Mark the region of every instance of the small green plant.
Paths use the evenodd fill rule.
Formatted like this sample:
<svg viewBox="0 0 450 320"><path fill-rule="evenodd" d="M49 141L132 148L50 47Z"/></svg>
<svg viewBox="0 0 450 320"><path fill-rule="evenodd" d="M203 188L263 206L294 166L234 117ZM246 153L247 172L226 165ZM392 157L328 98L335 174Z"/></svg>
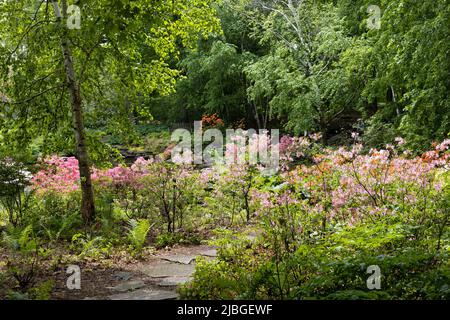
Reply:
<svg viewBox="0 0 450 320"><path fill-rule="evenodd" d="M164 233L157 236L154 244L156 248L159 248L170 247L181 241L182 236L180 234Z"/></svg>
<svg viewBox="0 0 450 320"><path fill-rule="evenodd" d="M97 258L104 256L108 256L111 252L112 246L111 242L107 240L100 236L96 236L94 237L88 234L87 235L78 233L72 237L71 249L79 252L79 256L82 258L86 257Z"/></svg>
<svg viewBox="0 0 450 320"><path fill-rule="evenodd" d="M29 287L33 285L38 267L39 267L39 246L35 237L34 236L32 226L30 225L23 229L11 227L3 233L2 242L9 251L9 253L6 264L8 272L6 272L16 280L22 292L25 292Z"/></svg>
<svg viewBox="0 0 450 320"><path fill-rule="evenodd" d="M36 300L48 300L51 298L51 294L54 287L54 280L50 279L28 290L28 295L31 299Z"/></svg>
<svg viewBox="0 0 450 320"><path fill-rule="evenodd" d="M128 222L129 227L127 228L128 232L128 238L132 246L137 250L141 250L147 238L147 235L151 227L150 224L149 220L145 219L141 219L137 220L133 219L129 219Z"/></svg>
<svg viewBox="0 0 450 320"><path fill-rule="evenodd" d="M10 300L30 300L28 293L24 293L16 291L10 290L7 294L7 299Z"/></svg>

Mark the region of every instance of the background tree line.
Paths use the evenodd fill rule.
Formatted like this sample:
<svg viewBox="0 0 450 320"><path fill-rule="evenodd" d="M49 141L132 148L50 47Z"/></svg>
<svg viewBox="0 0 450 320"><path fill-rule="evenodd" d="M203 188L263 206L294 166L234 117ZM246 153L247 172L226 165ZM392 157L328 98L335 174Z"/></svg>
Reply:
<svg viewBox="0 0 450 320"><path fill-rule="evenodd" d="M147 103L152 113L158 117L170 122L189 122L200 118L203 113L217 113L230 126L243 119L247 127L279 127L292 134L301 134L305 131L322 131L324 143L342 143L337 134L356 129L364 131L365 142L372 146L380 146L399 135L404 135L411 147L420 150L428 146L430 141L444 139L450 133L449 76L449 7L447 1L385 1L347 0L323 1L295 0L287 1L237 0L223 0L216 5L223 33L200 41L198 50L185 50L177 66L184 76L177 84L174 94L152 99ZM381 10L380 30L367 28L368 5L378 5Z"/></svg>

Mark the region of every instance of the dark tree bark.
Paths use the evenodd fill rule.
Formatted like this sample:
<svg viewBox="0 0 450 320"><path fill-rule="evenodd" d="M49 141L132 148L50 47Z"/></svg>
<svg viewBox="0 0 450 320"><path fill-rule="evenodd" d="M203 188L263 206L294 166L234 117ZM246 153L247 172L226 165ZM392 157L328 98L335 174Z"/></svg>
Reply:
<svg viewBox="0 0 450 320"><path fill-rule="evenodd" d="M320 131L322 135L321 140L322 143L325 147L328 143L328 137L327 135L328 127L326 119L323 117L322 116L319 122L320 130Z"/></svg>

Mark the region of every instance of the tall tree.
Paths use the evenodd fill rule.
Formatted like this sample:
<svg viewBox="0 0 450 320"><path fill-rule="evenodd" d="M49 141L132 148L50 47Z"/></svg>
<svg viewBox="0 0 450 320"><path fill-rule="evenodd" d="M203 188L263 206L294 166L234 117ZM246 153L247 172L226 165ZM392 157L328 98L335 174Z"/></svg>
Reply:
<svg viewBox="0 0 450 320"><path fill-rule="evenodd" d="M73 62L73 58L69 42L68 30L64 24L67 19L67 12L68 6L66 0L61 0L62 6L62 16L59 10L58 3L55 1L52 3L56 17L63 32L61 32L61 46L64 62L64 66L67 80L66 81L67 87L69 91L72 111L74 134L75 132L76 151L79 167L80 179L82 195L81 208L81 213L85 222L91 222L94 217L95 210L94 197L91 176L90 163L86 143L83 110L83 103L80 91L80 87L77 79Z"/></svg>
<svg viewBox="0 0 450 320"><path fill-rule="evenodd" d="M327 143L327 134L330 124L338 118L345 111L353 97L344 86L344 73L339 64L341 54L350 44L350 38L346 35L342 19L333 5L304 0L274 1L264 1L254 0L254 5L267 14L264 23L265 36L262 41L270 42L272 49L271 53L246 69L253 85L249 88L250 98L257 101L269 101L269 105L278 116L286 118L287 128L299 132L306 130L318 130L322 132L323 142Z"/></svg>
<svg viewBox="0 0 450 320"><path fill-rule="evenodd" d="M429 147L430 140L442 140L450 134L450 104L449 99L450 83L448 75L450 74L449 50L450 34L450 7L447 0L425 1L396 1L382 0L377 2L381 12L379 28L368 28L366 21L369 15L362 15L359 24L359 31L350 47L344 54L343 64L348 72L349 84L360 96L359 107L367 119L366 136L373 146L383 145L395 135L405 136L410 146L419 151ZM358 6L355 11L365 14L372 1L366 0L357 0ZM339 0L340 5L349 8L354 5L351 0ZM350 19L349 25L356 25L358 21Z"/></svg>

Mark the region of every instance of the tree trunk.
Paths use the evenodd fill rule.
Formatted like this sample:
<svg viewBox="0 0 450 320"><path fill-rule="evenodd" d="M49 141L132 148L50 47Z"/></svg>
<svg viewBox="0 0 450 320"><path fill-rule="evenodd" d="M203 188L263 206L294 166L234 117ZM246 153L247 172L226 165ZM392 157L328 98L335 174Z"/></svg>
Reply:
<svg viewBox="0 0 450 320"><path fill-rule="evenodd" d="M327 131L328 127L325 119L321 119L320 122L320 131L322 135L321 140L323 146L327 146L328 142Z"/></svg>
<svg viewBox="0 0 450 320"><path fill-rule="evenodd" d="M80 180L82 193L81 214L86 224L92 222L95 214L94 196L91 177L90 162L86 144L84 122L82 100L80 92L80 88L76 78L73 63L73 59L68 41L66 25L64 25L67 15L67 0L62 0L62 15L65 19L60 19L59 15L55 7L55 12L60 22L61 27L65 30L63 33L61 40L61 46L64 59L64 64L67 80L67 85L71 99L73 122L73 127L75 135L76 147L76 152L79 165Z"/></svg>
<svg viewBox="0 0 450 320"><path fill-rule="evenodd" d="M256 103L254 102L252 102L252 104L254 108L254 117L257 123L258 130L262 129L260 119L258 112Z"/></svg>

